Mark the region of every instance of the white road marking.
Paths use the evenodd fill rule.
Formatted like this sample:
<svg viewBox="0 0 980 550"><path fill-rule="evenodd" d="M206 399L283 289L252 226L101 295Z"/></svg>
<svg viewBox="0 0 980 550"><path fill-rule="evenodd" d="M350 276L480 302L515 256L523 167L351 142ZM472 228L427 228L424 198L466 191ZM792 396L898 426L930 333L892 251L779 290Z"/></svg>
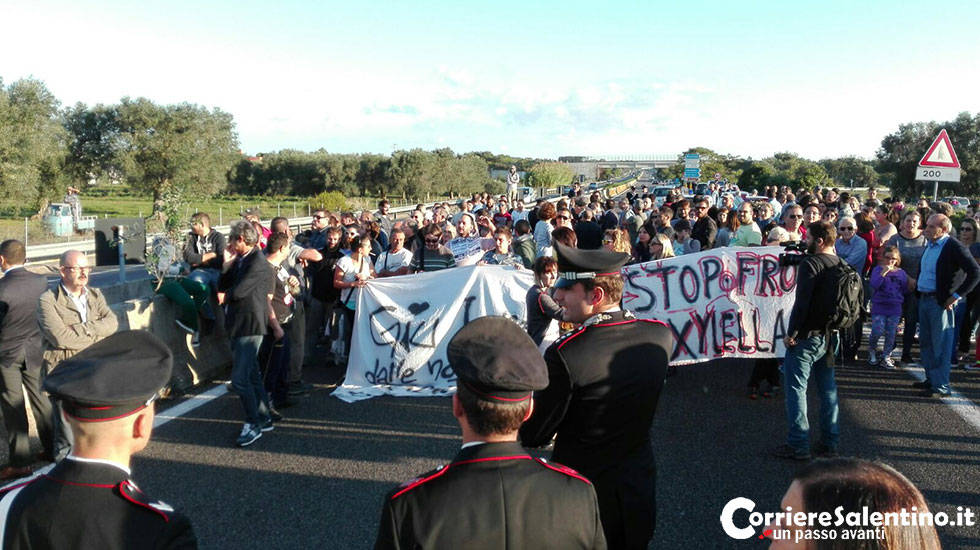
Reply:
<svg viewBox="0 0 980 550"><path fill-rule="evenodd" d="M943 398L942 402L949 407L959 416L980 433L980 407L951 387L951 397ZM914 378L921 381L924 377L924 369L920 367L903 366L902 368L908 373L916 373L922 375Z"/></svg>
<svg viewBox="0 0 980 550"><path fill-rule="evenodd" d="M154 423L154 428L158 428L172 420L179 417L224 395L228 392L224 381L219 381L218 385L200 394L194 395L183 402L157 414Z"/></svg>

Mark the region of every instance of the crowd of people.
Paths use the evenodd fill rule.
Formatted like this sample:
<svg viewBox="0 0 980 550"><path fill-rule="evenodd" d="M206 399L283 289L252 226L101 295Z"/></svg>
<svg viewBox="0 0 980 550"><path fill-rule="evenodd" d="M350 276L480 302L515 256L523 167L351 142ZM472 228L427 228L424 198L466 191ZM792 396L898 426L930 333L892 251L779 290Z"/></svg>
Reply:
<svg viewBox="0 0 980 550"><path fill-rule="evenodd" d="M659 208L645 187L633 187L620 199L574 190L557 201L539 200L531 207L506 195L477 194L454 205L419 206L404 219L395 219L384 199L373 213L314 211L310 229L297 234L287 218L275 217L266 228L257 211L246 211L226 237L211 226L207 213L192 215L184 249L158 277L157 290L179 305L177 323L198 344L200 335L222 320L233 351L231 387L241 401L245 421L235 443L244 448L274 429L283 408L295 405L311 390L302 377L304 368L347 363L359 292L372 280L479 264L531 271L535 283L528 292L526 329L502 318L480 319L463 328L450 343L451 360L460 382L452 407L465 441L452 477L442 471L394 492L385 501L378 548L458 542L460 525L434 516L439 501L453 510L461 497L498 494L535 495L543 506L565 505L577 520L555 523L548 539L583 547L646 547L655 526L653 456L648 433L669 366L671 334L663 323L639 320L620 306L623 266L729 246L777 245L804 240L808 253L799 268L796 302L787 327L785 361L758 360L749 383L749 397L756 399L764 380L768 397L785 386L788 441L772 452L786 459L836 458L839 437L837 395L832 366L836 360L855 361L862 339L861 321L831 334L814 297L814 288L844 264L862 277L871 325L867 361L891 369L899 329L903 331L901 361L910 362L916 328L926 379L915 384L929 396L950 396L949 373L959 353L967 352L980 316L975 288L980 277L977 213L970 211L954 232L951 207L944 203L906 204L829 189L806 191L767 187L762 197L744 197L723 184L711 184L707 193L690 199L673 192ZM76 452L105 435L85 422L119 422L136 436L119 456L139 451L149 437L141 411L150 406L163 370L170 371L168 351L145 360L151 383L120 396L127 387L76 386L62 374L104 359L109 374L131 342L118 339L116 319L98 289L88 287L89 264L83 253L70 250L60 258L61 283L48 290L45 277L23 270L27 250L16 239L0 243L0 302L0 349L3 415L9 435L11 464L1 474L7 480L31 473L24 390L28 394L46 462L84 461ZM807 508L831 504L809 498L814 483L854 483L855 472L890 469L861 461L820 461L793 483L785 499L803 499ZM576 469L543 463L507 482L466 464L529 459L519 445L545 446L554 441L554 460ZM536 541L536 531L515 518L503 525L473 524L471 538L511 532L521 541ZM810 449L805 392L812 377L820 394L820 443ZM193 545L189 524L178 533L183 545ZM487 497L469 499L476 508L489 506ZM640 376L633 370L637 364L655 365ZM95 355L88 363L71 359Z"/></svg>

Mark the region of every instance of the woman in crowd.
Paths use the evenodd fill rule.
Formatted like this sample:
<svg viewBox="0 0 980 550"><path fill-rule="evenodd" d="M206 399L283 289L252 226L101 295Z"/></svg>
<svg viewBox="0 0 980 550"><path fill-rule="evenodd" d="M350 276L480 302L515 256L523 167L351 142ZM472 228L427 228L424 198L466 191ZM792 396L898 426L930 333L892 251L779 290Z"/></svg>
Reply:
<svg viewBox="0 0 980 550"><path fill-rule="evenodd" d="M632 248L629 242L628 232L623 229L608 229L604 232L603 241L603 246L608 250L615 252L631 253Z"/></svg>
<svg viewBox="0 0 980 550"><path fill-rule="evenodd" d="M882 249L877 266L872 269L870 277L871 299L871 330L869 338L869 356L868 363L873 366L879 364L877 352L877 344L880 337L884 335L884 345L880 361L882 368L895 369L891 356L895 346L897 329L905 296L910 293L908 276L900 267L900 255L897 247L887 246Z"/></svg>
<svg viewBox="0 0 980 550"><path fill-rule="evenodd" d="M835 525L825 527L820 525L798 525L786 526L787 522L767 525L764 530L773 541L769 549L778 550L794 548L813 550L849 550L853 549L900 550L938 550L942 547L932 522L918 521L913 525L901 525L897 520L897 514L929 514L929 507L920 491L905 476L887 464L852 458L833 458L810 462L797 472L780 505L781 512L791 508L793 513L819 514L826 513L833 517L840 513L845 517L851 514L880 514L882 518L891 517L896 520L880 527ZM822 529L828 536L817 540L796 531ZM865 530L864 537L842 538L842 530ZM836 531L836 537L825 532ZM880 531L884 536L880 540L877 535Z"/></svg>
<svg viewBox="0 0 980 550"><path fill-rule="evenodd" d="M740 225L740 221L733 211L728 208L719 209L715 218L718 226L715 243L715 248L725 247L729 245Z"/></svg>
<svg viewBox="0 0 980 550"><path fill-rule="evenodd" d="M889 204L879 204L873 211L877 226L874 230L875 236L879 243L883 243L899 232L891 218L892 210Z"/></svg>
<svg viewBox="0 0 980 550"><path fill-rule="evenodd" d="M538 210L537 218L537 222L534 227L533 233L536 246L536 257L552 256L552 245L551 234L554 227L553 222L557 211L553 203L545 201Z"/></svg>
<svg viewBox="0 0 980 550"><path fill-rule="evenodd" d="M649 247L650 249L650 260L658 260L668 258L675 257L673 246L671 241L665 234L659 233L652 236Z"/></svg>
<svg viewBox="0 0 980 550"><path fill-rule="evenodd" d="M519 268L523 268L523 262L521 258L511 250L512 234L510 230L505 226L501 226L494 231L495 248L487 251L478 263L480 265L498 265L511 266Z"/></svg>
<svg viewBox="0 0 980 550"><path fill-rule="evenodd" d="M559 337L559 328L558 321L561 321L564 309L555 302L552 295L553 290L552 286L557 279L557 264L555 259L549 256L544 256L535 260L532 267L535 279L535 283L529 290L526 296L527 324L527 331L529 335L542 352Z"/></svg>
<svg viewBox="0 0 980 550"><path fill-rule="evenodd" d="M866 212L861 212L855 216L855 220L857 236L865 240L868 246L865 261L865 266L862 275L867 277L876 259L878 250L881 246L881 242L877 240L877 236L874 231L874 223L870 213Z"/></svg>
<svg viewBox="0 0 980 550"><path fill-rule="evenodd" d="M901 263L909 279L911 289L915 290L916 281L919 275L919 265L927 243L921 227L921 215L916 209L908 209L903 215L898 233L887 241L886 245L897 247L901 258ZM903 313L904 323L901 362L906 365L912 362L911 349L918 322L918 296L913 292L904 298Z"/></svg>
<svg viewBox="0 0 980 550"><path fill-rule="evenodd" d="M632 248L633 263L642 263L651 260L650 246L652 239L652 235L656 235L657 232L652 220L647 220L638 231L636 242Z"/></svg>
<svg viewBox="0 0 980 550"><path fill-rule="evenodd" d="M959 354L964 356L965 366L972 370L973 359L968 359L967 355L970 351L970 341L976 326L978 318L976 312L980 295L980 289L974 288L966 297L966 299L958 302L954 309L954 317L957 330L957 337L953 340L958 343ZM975 219L967 217L959 223L959 229L957 233L957 238L970 252L972 257L976 258L980 257L980 241L978 241L978 233L980 226ZM955 343L951 359L955 366L958 362L957 347Z"/></svg>
<svg viewBox="0 0 980 550"><path fill-rule="evenodd" d="M345 355L349 358L355 311L360 289L366 285L368 280L375 278L376 274L370 256L372 239L366 235L353 241L351 255L338 259L334 272L334 285L340 292L340 300L343 307L344 327Z"/></svg>

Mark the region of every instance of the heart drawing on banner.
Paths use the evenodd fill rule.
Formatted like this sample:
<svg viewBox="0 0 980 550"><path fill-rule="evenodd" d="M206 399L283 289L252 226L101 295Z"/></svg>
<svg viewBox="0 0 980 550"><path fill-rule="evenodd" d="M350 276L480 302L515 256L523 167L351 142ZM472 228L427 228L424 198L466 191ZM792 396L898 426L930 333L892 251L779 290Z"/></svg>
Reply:
<svg viewBox="0 0 980 550"><path fill-rule="evenodd" d="M413 303L408 306L408 311L414 315L418 315L418 314L427 310L430 306L428 302L424 302L420 303Z"/></svg>

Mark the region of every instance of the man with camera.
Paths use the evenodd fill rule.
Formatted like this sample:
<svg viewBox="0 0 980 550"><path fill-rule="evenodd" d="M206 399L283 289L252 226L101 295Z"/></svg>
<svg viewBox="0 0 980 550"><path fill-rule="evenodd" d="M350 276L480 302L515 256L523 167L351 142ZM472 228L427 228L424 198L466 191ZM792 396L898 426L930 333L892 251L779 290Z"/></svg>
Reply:
<svg viewBox="0 0 980 550"><path fill-rule="evenodd" d="M775 457L797 460L811 459L807 413L807 385L811 375L815 379L820 397L820 414L821 442L813 448L814 453L823 456L835 456L839 437L838 418L838 397L834 371L828 360L835 350L837 337L827 330L831 304L826 308L819 305L827 300L817 288L826 289L824 272L842 262L835 252L836 231L832 224L825 222L815 222L806 229L807 253L797 267L797 280L794 305L789 320L785 339L786 351L784 363L786 413L789 426L787 443L774 449L772 453Z"/></svg>

